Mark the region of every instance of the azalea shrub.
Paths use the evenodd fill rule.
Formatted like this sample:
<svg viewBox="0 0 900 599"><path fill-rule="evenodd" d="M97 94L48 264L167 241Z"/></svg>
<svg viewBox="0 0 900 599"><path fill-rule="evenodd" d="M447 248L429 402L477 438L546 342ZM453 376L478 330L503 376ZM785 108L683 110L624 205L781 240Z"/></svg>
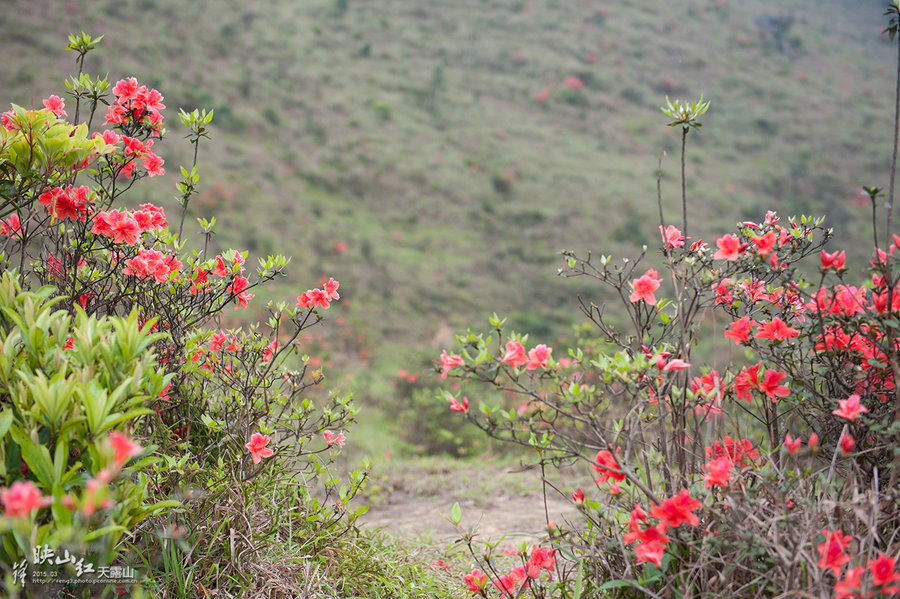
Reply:
<svg viewBox="0 0 900 599"><path fill-rule="evenodd" d="M392 401L387 408L388 414L396 420L401 431L401 437L416 453L429 455L444 454L459 457L475 455L489 450L488 439L446 410L445 406L437 404L433 401L435 393L439 390L441 382L417 372L409 372L402 368L392 382Z"/></svg>
<svg viewBox="0 0 900 599"><path fill-rule="evenodd" d="M548 541L555 551L552 591L523 565L509 572L496 567L489 548L471 553L480 563L462 582L474 595L499 597L590 596L770 596L808 593L841 598L887 596L900 592L896 544L900 515L896 499L900 485L900 393L896 384L900 371L900 275L897 266L900 238L891 230L894 164L888 191L866 187L873 211L872 257L866 265L849 265L844 250L826 245L833 234L819 217L782 218L774 210L705 241L689 235L690 205L682 183L682 219L678 226L666 221L660 194L659 252L650 266L646 254L623 260L564 252L563 276L591 277L621 300L618 310L583 299L580 307L595 328L595 341L563 351L506 330L502 319L491 318L491 330L459 336L459 346L440 355L438 370L469 385L485 385L519 397L517 410L508 402L470 402L459 393L445 391L445 404L492 437L536 449L546 484L576 505L578 517L550 525ZM710 103L668 101L663 111L682 135L682 174L688 140ZM558 482L553 466L583 464L585 485L569 489ZM900 4L889 7L891 39L896 35ZM728 346L735 347L735 360L722 360Z"/></svg>
<svg viewBox="0 0 900 599"><path fill-rule="evenodd" d="M340 283L332 278L286 302L268 304L266 323L247 322L227 314L247 307L257 286L283 275L290 260L280 255L260 257L254 269L240 250L212 251L215 217L197 219L200 236L186 235L189 203L201 184L197 158L201 140L208 138L214 113L198 110L178 115L193 149L194 163L180 168L177 205L129 204L129 192L145 178L167 176L165 162L156 152L167 136L163 94L129 77L112 84L83 72L84 57L102 39L83 34L69 37L69 49L76 53L79 72L67 81L68 100L52 94L39 109L14 105L0 116L0 261L3 267L3 358L0 364L0 441L5 463L0 484L2 549L0 555L9 595L22 587L16 564L37 562L36 545L54 545L54 550L89 550L105 567L115 555L125 553L151 579L134 581L188 596L219 590L234 594L263 583L240 556L258 556L277 534L308 535L309 529L348 530L358 513L345 507L366 476L356 471L345 484L330 474L328 463L346 440L355 410L349 394L317 392L325 377L302 352L302 332L322 322L324 311L340 298ZM270 515L287 501L301 507L303 527Z"/></svg>

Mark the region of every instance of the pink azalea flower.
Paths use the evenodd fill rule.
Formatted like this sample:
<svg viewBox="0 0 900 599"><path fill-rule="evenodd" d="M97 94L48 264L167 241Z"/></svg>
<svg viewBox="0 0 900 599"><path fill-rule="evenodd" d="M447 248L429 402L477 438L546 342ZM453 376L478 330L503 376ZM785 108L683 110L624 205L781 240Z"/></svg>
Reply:
<svg viewBox="0 0 900 599"><path fill-rule="evenodd" d="M335 436L333 432L327 430L323 432L323 437L326 442L329 446L336 444L341 448L345 445L346 439L345 435L341 431Z"/></svg>
<svg viewBox="0 0 900 599"><path fill-rule="evenodd" d="M845 266L846 256L844 251L828 253L823 249L820 253L821 263L821 267L823 271L832 268L838 271L844 270Z"/></svg>
<svg viewBox="0 0 900 599"><path fill-rule="evenodd" d="M332 278L329 278L329 280L323 287L323 291L330 301L332 301L340 299L340 295L336 292L339 287L339 282Z"/></svg>
<svg viewBox="0 0 900 599"><path fill-rule="evenodd" d="M65 110L65 104L63 99L52 94L49 98L43 100L43 106L58 117L68 116Z"/></svg>
<svg viewBox="0 0 900 599"><path fill-rule="evenodd" d="M668 225L664 231L661 225L659 227L665 249L673 249L684 246L685 240L686 239L682 234L680 230L673 225Z"/></svg>
<svg viewBox="0 0 900 599"><path fill-rule="evenodd" d="M53 499L43 496L41 492L33 482L29 481L16 481L8 488L0 488L0 501L4 506L4 513L5 517L19 518L28 516L34 511L49 504Z"/></svg>
<svg viewBox="0 0 900 599"><path fill-rule="evenodd" d="M528 361L524 347L520 342L514 341L508 341L506 344L506 350L505 354L501 360L502 363L507 363L513 368L525 365Z"/></svg>
<svg viewBox="0 0 900 599"><path fill-rule="evenodd" d="M853 422L860 414L867 413L868 409L860 403L860 396L857 394L852 394L848 399L838 400L840 408L832 411L832 414L846 419Z"/></svg>
<svg viewBox="0 0 900 599"><path fill-rule="evenodd" d="M67 219L84 221L87 215L90 202L88 195L88 189L85 185L77 188L70 186L65 188L57 187L40 194L37 201L46 206L49 213L60 220Z"/></svg>
<svg viewBox="0 0 900 599"><path fill-rule="evenodd" d="M271 457L275 453L267 447L270 441L270 436L259 433L253 433L249 442L245 446L250 453L254 464L258 464L262 458L266 458Z"/></svg>
<svg viewBox="0 0 900 599"><path fill-rule="evenodd" d="M575 90L579 90L583 89L584 85L581 79L573 76L566 76L563 82L564 87Z"/></svg>
<svg viewBox="0 0 900 599"><path fill-rule="evenodd" d="M462 403L451 397L450 400L450 410L453 411L467 413L469 409L469 401L467 397L463 397Z"/></svg>
<svg viewBox="0 0 900 599"><path fill-rule="evenodd" d="M671 371L684 370L690 368L691 365L683 360L676 358L669 361L663 366L662 371Z"/></svg>
<svg viewBox="0 0 900 599"><path fill-rule="evenodd" d="M163 168L164 160L157 155L151 153L144 157L142 163L144 168L147 170L148 176L152 177L166 174L165 173L165 169Z"/></svg>
<svg viewBox="0 0 900 599"><path fill-rule="evenodd" d="M21 223L19 215L16 213L12 213L6 219L0 220L0 224L2 224L2 228L0 228L0 234L8 236L13 236L21 237Z"/></svg>
<svg viewBox="0 0 900 599"><path fill-rule="evenodd" d="M659 288L661 283L657 273L654 269L649 269L646 273L637 279L632 280L633 290L629 300L634 303L644 300L649 305L656 305L656 299L653 293Z"/></svg>
<svg viewBox="0 0 900 599"><path fill-rule="evenodd" d="M808 444L810 451L814 452L818 451L819 445L819 439L817 433L812 433L808 440Z"/></svg>
<svg viewBox="0 0 900 599"><path fill-rule="evenodd" d="M473 569L472 572L464 577L464 582L469 591L475 593L480 593L487 583L488 581L488 576L478 569Z"/></svg>
<svg viewBox="0 0 900 599"><path fill-rule="evenodd" d="M799 452L802 441L801 437L794 439L789 433L785 435L784 446L789 455L795 456Z"/></svg>
<svg viewBox="0 0 900 599"><path fill-rule="evenodd" d="M440 358L440 362L442 366L442 371L441 378L445 379L451 369L457 366L464 366L464 360L459 354L447 354L446 350L443 350Z"/></svg>
<svg viewBox="0 0 900 599"><path fill-rule="evenodd" d="M722 259L730 261L736 261L747 246L741 243L739 238L735 235L731 234L727 234L717 240L716 244L718 249L712 258L717 259Z"/></svg>
<svg viewBox="0 0 900 599"><path fill-rule="evenodd" d="M443 560L436 560L431 562L431 566L437 569L448 571L450 570L450 566Z"/></svg>
<svg viewBox="0 0 900 599"><path fill-rule="evenodd" d="M552 349L547 347L545 344L540 344L528 351L528 361L526 365L526 370L533 370L546 368L549 360Z"/></svg>

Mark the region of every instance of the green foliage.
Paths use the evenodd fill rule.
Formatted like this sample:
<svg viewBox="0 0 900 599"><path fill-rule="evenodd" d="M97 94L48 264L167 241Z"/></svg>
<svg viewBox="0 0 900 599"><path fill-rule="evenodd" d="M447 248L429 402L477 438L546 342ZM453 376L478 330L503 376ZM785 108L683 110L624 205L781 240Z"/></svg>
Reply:
<svg viewBox="0 0 900 599"><path fill-rule="evenodd" d="M14 481L31 480L50 501L50 510L40 512L31 520L0 518L0 562L7 565L32 556L32 550L40 544L90 557L101 565L109 564L123 549L119 541L144 520L178 505L176 501L151 501L147 478L159 460L148 456L153 447L142 450L140 459L120 472L107 438L112 431L124 432L135 429L143 417L152 412L145 406L163 390L168 378L157 370L151 346L163 336L149 333L149 325L139 326L135 312L125 319L105 317L99 319L79 311L74 319L64 310L54 310L53 288L44 287L35 292L22 291L17 274L6 270L0 278L0 477L7 488ZM92 491L89 481L95 479L107 482L114 478L113 487ZM114 505L104 508L104 498L113 499Z"/></svg>

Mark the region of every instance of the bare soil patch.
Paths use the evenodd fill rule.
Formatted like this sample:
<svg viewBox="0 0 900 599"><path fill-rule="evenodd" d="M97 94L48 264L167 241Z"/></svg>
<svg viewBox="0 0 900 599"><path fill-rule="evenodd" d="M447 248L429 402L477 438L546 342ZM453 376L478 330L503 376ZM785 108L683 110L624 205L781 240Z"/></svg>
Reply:
<svg viewBox="0 0 900 599"><path fill-rule="evenodd" d="M446 519L456 501L461 505L463 528L476 527L480 537L494 540L505 535L512 541L520 541L524 538L536 538L547 533L547 515L552 522L562 523L577 512L571 499L562 496L551 488L547 489L546 508L539 474L536 470L524 471L514 466L488 465L469 462L439 461L428 460L405 463L376 476L374 483L375 492L360 499L371 506L368 512L360 520L369 529L382 529L396 536L425 536L436 542L447 542L459 537L459 531Z"/></svg>

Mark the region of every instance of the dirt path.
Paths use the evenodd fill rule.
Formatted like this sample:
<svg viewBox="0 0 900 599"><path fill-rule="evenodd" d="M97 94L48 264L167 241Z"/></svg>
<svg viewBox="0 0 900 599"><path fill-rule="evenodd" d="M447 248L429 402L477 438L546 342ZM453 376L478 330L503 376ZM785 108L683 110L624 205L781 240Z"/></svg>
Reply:
<svg viewBox="0 0 900 599"><path fill-rule="evenodd" d="M524 538L534 539L546 533L546 518L540 480L535 472L515 472L513 467L438 462L418 463L412 462L394 471L382 474L381 486L384 491L380 496L363 498L370 506L370 511L360 519L367 528L381 528L396 536L425 536L436 542L448 542L460 537L457 528L446 520L454 503L459 502L462 512L462 527L476 526L480 537L494 539L507 535L511 541L520 541ZM546 500L550 521L562 523L577 512L574 504L551 489Z"/></svg>
<svg viewBox="0 0 900 599"><path fill-rule="evenodd" d="M462 524L465 529L476 524L481 537L493 539L506 535L512 540L520 541L526 537L531 539L539 537L547 531L542 497L538 495L500 497L484 506L471 499L460 502L463 516ZM458 530L441 515L449 515L453 502L444 497L407 497L373 506L362 519L368 528L382 528L394 535L425 535L438 542L451 541L459 537ZM563 522L566 516L575 515L574 505L556 498L548 498L548 509L551 521Z"/></svg>

